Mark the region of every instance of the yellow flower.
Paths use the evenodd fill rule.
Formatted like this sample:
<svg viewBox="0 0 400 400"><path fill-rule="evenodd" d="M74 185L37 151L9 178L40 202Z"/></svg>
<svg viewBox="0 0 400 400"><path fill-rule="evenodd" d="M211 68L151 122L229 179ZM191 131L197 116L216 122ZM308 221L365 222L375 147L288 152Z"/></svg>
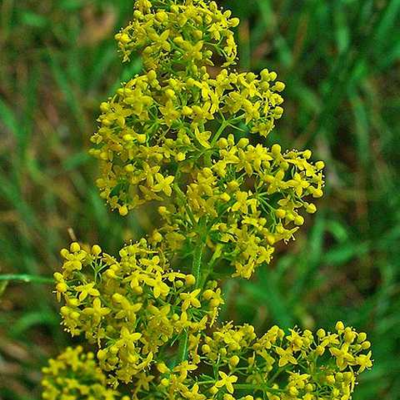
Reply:
<svg viewBox="0 0 400 400"><path fill-rule="evenodd" d="M197 366L193 364L186 360L181 363L174 368L173 371L179 374L181 379L186 379L186 376L187 378L189 372L194 371L197 369Z"/></svg>
<svg viewBox="0 0 400 400"><path fill-rule="evenodd" d="M355 357L350 353L349 352L349 344L345 343L340 349L338 348L332 347L330 350L331 354L336 357L336 362L337 366L341 369L345 369L348 365L354 365L355 359Z"/></svg>
<svg viewBox="0 0 400 400"><path fill-rule="evenodd" d="M156 192L160 192L160 191L164 192L167 196L171 196L172 192L172 190L171 185L174 180L174 176L169 176L165 178L162 174L158 173L155 176L157 183L153 186L153 190Z"/></svg>
<svg viewBox="0 0 400 400"><path fill-rule="evenodd" d="M298 363L296 359L293 355L293 352L291 348L284 349L280 347L276 347L276 353L280 356L279 361L279 367L283 367L289 363L296 365Z"/></svg>
<svg viewBox="0 0 400 400"><path fill-rule="evenodd" d="M199 393L200 388L198 384L196 382L193 387L184 392L183 393L183 394L186 399L193 400L205 400L206 398L207 397L203 394Z"/></svg>
<svg viewBox="0 0 400 400"><path fill-rule="evenodd" d="M356 362L360 367L358 372L360 373L364 371L367 368L371 368L372 366L371 355L372 357L372 353L371 351L366 355L363 354L356 357Z"/></svg>
<svg viewBox="0 0 400 400"><path fill-rule="evenodd" d="M76 287L76 291L81 293L80 294L79 297L79 301L81 301L85 300L88 295L93 296L95 297L100 296L100 292L96 289L94 288L95 284L93 281L92 283L91 283L84 285L80 285Z"/></svg>
<svg viewBox="0 0 400 400"><path fill-rule="evenodd" d="M200 132L198 128L196 126L195 133L196 139L198 140L201 145L205 148L210 148L209 140L211 136L212 133L209 131Z"/></svg>
<svg viewBox="0 0 400 400"><path fill-rule="evenodd" d="M130 351L134 351L135 347L135 342L139 340L142 336L142 334L137 332L129 332L131 331L127 328L129 327L124 326L121 331L120 338L114 345L118 348L125 347Z"/></svg>
<svg viewBox="0 0 400 400"><path fill-rule="evenodd" d="M201 289L197 289L189 293L184 293L180 294L180 298L183 300L182 309L184 311L185 311L191 306L198 308L202 307L200 302L197 298L201 291Z"/></svg>
<svg viewBox="0 0 400 400"><path fill-rule="evenodd" d="M97 297L96 297L93 302L93 307L88 307L83 310L84 313L93 317L94 323L96 324L100 323L101 319L105 316L108 315L111 311L110 309L106 307L102 307L101 300Z"/></svg>
<svg viewBox="0 0 400 400"><path fill-rule="evenodd" d="M215 383L215 387L220 388L224 387L224 385L229 393L233 393L234 389L233 384L237 382L238 378L237 376L233 375L228 375L222 371L219 371L219 375L221 379Z"/></svg>
<svg viewBox="0 0 400 400"><path fill-rule="evenodd" d="M169 286L163 282L163 276L160 274L155 277L156 278L145 277L144 280L145 283L150 286L153 287L153 291L154 297L157 299L161 294L163 297L167 296L170 290Z"/></svg>
<svg viewBox="0 0 400 400"><path fill-rule="evenodd" d="M242 213L247 214L248 210L248 193L244 192L237 192L236 195L236 200L238 200L234 204L231 209L234 212L240 210Z"/></svg>

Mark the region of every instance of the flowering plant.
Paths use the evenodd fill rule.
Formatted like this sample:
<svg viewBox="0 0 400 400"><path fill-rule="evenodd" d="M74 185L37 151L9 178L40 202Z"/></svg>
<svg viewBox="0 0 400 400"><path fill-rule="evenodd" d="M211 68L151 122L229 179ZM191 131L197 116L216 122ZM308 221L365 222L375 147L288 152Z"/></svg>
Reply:
<svg viewBox="0 0 400 400"><path fill-rule="evenodd" d="M317 210L312 200L323 196L323 161L311 162L311 151L283 151L277 143L268 149L262 143L283 113L281 94L285 87L274 72L264 70L259 74L237 72L234 68L237 54L233 31L240 21L211 0L136 0L132 22L115 36L124 61L128 61L132 53L139 53L143 61L143 73L122 84L113 97L102 103L98 130L92 137L93 147L89 152L100 161L101 177L96 181L102 197L123 216L147 202L157 202L161 224L146 237L123 246L117 257L106 254L97 244L91 248L75 243L60 252L64 260L62 272L55 273L57 295L65 328L73 336L83 335L96 353L85 353L81 347L68 349L44 369L44 399L54 400L95 399L142 399L243 400L264 399L349 400L359 373L372 366L370 347L365 335L338 322L333 332L292 329L286 333L276 325L259 337L251 325L238 326L218 321L218 309L224 302L218 279L230 274L235 278L250 279L257 268L270 262L277 242L290 240L304 222L302 212L313 213Z"/></svg>

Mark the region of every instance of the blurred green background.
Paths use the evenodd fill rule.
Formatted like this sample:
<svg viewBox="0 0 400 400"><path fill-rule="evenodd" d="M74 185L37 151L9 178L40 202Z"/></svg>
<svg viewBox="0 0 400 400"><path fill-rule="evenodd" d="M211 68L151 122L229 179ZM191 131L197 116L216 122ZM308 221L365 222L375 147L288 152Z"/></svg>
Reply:
<svg viewBox="0 0 400 400"><path fill-rule="evenodd" d="M306 220L306 226L288 246L281 246L271 266L260 270L252 281L229 280L225 283L226 303L222 318L253 323L260 333L276 322L285 327L315 328L321 326L331 330L338 319L370 334L376 366L363 376L353 399L400 400L400 198L399 194L400 154L400 0L233 0L223 3L243 20L237 32L242 70L274 69L287 85L285 93L285 115L269 139L269 143L279 141L284 148L312 149L315 158L326 161L327 188L325 197L319 201L319 212ZM90 243L98 243L109 252L116 251L125 240L140 237L153 223L144 211L124 219L109 212L100 199L94 184L96 164L87 154L90 136L95 129L99 103L112 93L121 81L140 71L140 59L122 66L117 55L113 37L117 30L129 21L133 0L106 1L74 0L0 0L0 274L28 274L49 276L60 267L59 250L73 238ZM40 367L71 340L62 330L51 285L1 281L0 289L0 400L32 400L40 398Z"/></svg>

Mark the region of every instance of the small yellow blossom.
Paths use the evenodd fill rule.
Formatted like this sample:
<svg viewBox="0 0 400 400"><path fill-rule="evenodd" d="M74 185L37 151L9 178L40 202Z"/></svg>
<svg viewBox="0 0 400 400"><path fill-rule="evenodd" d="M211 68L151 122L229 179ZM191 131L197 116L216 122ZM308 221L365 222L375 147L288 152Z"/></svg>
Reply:
<svg viewBox="0 0 400 400"><path fill-rule="evenodd" d="M233 393L234 389L233 384L238 381L238 377L234 375L228 375L222 371L219 371L219 375L221 379L219 380L215 383L215 387L219 388L226 387L226 388L229 393Z"/></svg>

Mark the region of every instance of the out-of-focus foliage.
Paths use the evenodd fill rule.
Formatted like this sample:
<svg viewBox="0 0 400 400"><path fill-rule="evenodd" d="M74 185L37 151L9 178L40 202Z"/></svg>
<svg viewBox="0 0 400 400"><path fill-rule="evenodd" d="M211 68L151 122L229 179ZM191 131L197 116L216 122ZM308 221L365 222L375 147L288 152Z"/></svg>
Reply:
<svg viewBox="0 0 400 400"><path fill-rule="evenodd" d="M294 243L279 248L270 267L260 269L252 282L232 281L226 284L227 302L223 316L238 323L251 322L262 333L276 322L286 328L296 324L303 328L332 327L338 319L370 334L375 362L373 370L365 374L354 398L396 400L399 395L400 317L400 218L398 188L400 133L399 62L400 0L282 1L260 0L237 0L223 2L243 21L237 33L241 63L237 68L258 72L264 68L277 71L285 84L285 114L266 144L279 140L283 149L312 149L316 158L326 162L327 193L319 203L319 213L310 217ZM58 250L74 239L101 244L108 252L115 252L125 240L140 237L157 223L158 217L151 204L123 219L107 211L95 188L96 164L87 154L90 136L95 130L99 103L141 68L140 59L122 66L116 55L113 37L118 27L126 24L131 17L132 1L48 0L1 0L0 9L0 272L49 276L61 266ZM39 398L40 367L69 342L59 327L60 320L51 286L0 281L0 399L31 400Z"/></svg>

